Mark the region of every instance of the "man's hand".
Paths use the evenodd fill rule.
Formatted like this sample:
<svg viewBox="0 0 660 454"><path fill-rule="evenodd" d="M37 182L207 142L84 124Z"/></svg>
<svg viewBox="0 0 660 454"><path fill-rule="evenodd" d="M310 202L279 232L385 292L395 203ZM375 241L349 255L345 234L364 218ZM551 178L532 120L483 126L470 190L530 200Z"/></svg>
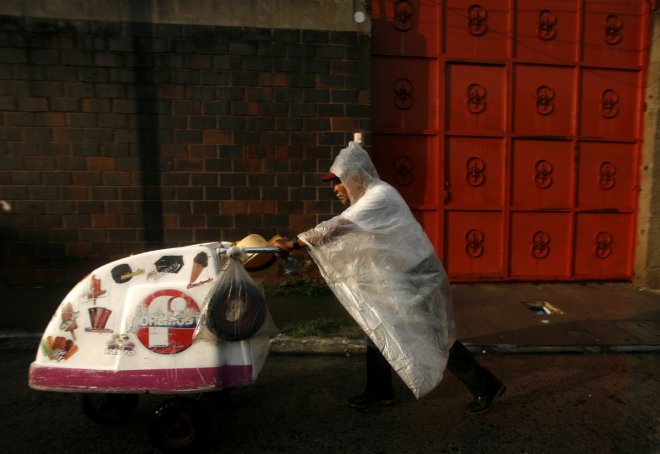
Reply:
<svg viewBox="0 0 660 454"><path fill-rule="evenodd" d="M286 254L292 250L300 249L303 246L296 237L293 241L287 238L282 238L275 241L275 246L281 250L283 254Z"/></svg>
<svg viewBox="0 0 660 454"><path fill-rule="evenodd" d="M275 242L275 246L280 249L284 251L288 251L292 249L293 249L293 241L287 238L283 237L284 238L277 239Z"/></svg>
<svg viewBox="0 0 660 454"><path fill-rule="evenodd" d="M277 254L282 257L286 257L288 254L293 248L293 241L287 238L280 238L275 241L275 246L281 250L281 254Z"/></svg>

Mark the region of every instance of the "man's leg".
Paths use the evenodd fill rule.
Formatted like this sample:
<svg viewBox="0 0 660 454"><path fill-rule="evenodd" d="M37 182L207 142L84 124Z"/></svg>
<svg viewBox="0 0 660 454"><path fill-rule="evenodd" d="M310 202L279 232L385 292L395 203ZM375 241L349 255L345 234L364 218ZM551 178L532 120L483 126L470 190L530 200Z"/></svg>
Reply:
<svg viewBox="0 0 660 454"><path fill-rule="evenodd" d="M390 364L384 357L378 348L369 340L367 344L367 351L366 355L367 367L367 390L378 396L392 397L394 393L392 386L392 370Z"/></svg>
<svg viewBox="0 0 660 454"><path fill-rule="evenodd" d="M505 392L505 386L491 372L480 365L472 354L458 339L452 346L449 352L447 367L451 372L465 384L476 399L465 407L468 414L478 414L487 411L494 400Z"/></svg>
<svg viewBox="0 0 660 454"><path fill-rule="evenodd" d="M392 386L392 371L391 367L378 348L369 338L367 342L366 360L367 384L365 392L350 399L350 405L355 408L365 408L375 406L393 405L394 401L394 394Z"/></svg>

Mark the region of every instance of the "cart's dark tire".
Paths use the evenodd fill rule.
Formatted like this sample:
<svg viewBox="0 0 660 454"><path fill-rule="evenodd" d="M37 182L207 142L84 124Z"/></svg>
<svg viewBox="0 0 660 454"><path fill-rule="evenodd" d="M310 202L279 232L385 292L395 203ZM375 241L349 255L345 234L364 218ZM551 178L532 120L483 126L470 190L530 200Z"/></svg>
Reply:
<svg viewBox="0 0 660 454"><path fill-rule="evenodd" d="M138 398L137 394L89 393L82 395L82 405L83 411L89 419L100 424L111 425L124 424L130 421L138 406Z"/></svg>
<svg viewBox="0 0 660 454"><path fill-rule="evenodd" d="M152 443L158 450L164 453L196 453L202 451L207 445L209 428L208 420L205 416L199 403L192 399L179 397L169 400L164 403L156 410L149 423L148 432Z"/></svg>
<svg viewBox="0 0 660 454"><path fill-rule="evenodd" d="M220 288L211 297L208 304L208 328L220 338L227 341L238 341L246 339L255 334L262 326L266 317L266 306L262 293L255 285L242 285L225 288Z"/></svg>

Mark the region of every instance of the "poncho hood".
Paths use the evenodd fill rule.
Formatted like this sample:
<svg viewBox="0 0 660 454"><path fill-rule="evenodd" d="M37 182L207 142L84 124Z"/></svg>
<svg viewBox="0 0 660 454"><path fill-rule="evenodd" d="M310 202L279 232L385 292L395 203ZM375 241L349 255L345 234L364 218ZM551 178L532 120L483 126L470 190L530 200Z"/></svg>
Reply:
<svg viewBox="0 0 660 454"><path fill-rule="evenodd" d="M369 186L380 178L367 152L359 145L354 142L349 142L348 147L341 150L330 169L330 172L338 176L346 188L352 204L356 203L361 197Z"/></svg>

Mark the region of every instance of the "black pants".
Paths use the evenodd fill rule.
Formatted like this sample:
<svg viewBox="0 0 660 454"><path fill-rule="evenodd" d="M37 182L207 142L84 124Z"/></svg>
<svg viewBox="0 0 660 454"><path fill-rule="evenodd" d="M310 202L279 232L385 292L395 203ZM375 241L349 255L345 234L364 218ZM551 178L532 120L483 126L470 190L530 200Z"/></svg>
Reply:
<svg viewBox="0 0 660 454"><path fill-rule="evenodd" d="M493 392L499 388L500 382L491 372L480 365L472 354L458 339L450 348L447 369L462 381L475 397ZM388 396L393 394L392 383L392 368L372 341L368 339L367 346L367 390L374 394Z"/></svg>

